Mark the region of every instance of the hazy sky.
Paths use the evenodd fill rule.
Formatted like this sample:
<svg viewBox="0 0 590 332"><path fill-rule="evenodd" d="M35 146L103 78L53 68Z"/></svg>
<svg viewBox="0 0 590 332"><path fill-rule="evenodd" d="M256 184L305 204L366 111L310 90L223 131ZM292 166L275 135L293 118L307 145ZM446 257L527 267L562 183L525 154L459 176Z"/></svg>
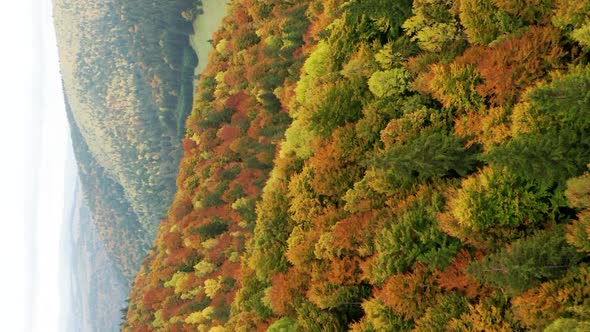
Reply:
<svg viewBox="0 0 590 332"><path fill-rule="evenodd" d="M2 155L0 166L0 204L2 216L2 229L0 233L0 255L2 266L0 277L0 309L3 331L38 331L49 332L58 330L60 301L58 290L58 269L59 239L63 210L65 156L69 143L59 75L53 28L50 15L51 0L0 1L0 40L2 44L0 59L0 148Z"/></svg>

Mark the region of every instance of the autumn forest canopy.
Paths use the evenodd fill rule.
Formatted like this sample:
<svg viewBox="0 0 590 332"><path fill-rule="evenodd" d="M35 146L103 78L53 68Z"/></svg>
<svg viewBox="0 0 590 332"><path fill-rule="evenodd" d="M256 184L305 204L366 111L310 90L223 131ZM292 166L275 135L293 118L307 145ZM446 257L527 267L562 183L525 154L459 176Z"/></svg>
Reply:
<svg viewBox="0 0 590 332"><path fill-rule="evenodd" d="M168 3L144 7L163 21L133 21L133 1L112 1L121 15L108 19L129 21L119 39L112 33L80 45L88 55L74 72L90 85L97 78L92 55L111 51L110 43L117 42L121 53L114 55L104 89L89 93L72 92L70 104L82 135L95 135L86 148L126 199L122 208L145 235L132 251L143 256L153 233L156 237L133 282L122 331L571 331L590 330L590 0L231 0L226 17L211 41L214 48L193 93L187 93L184 74L190 66L184 22L191 5L182 4L167 17L158 14ZM92 98L97 98L112 111L76 113L76 107L95 107ZM189 95L194 99L186 123L182 111ZM166 179L176 175L176 190L171 204L165 199L175 188ZM158 33L161 39L154 44L141 36ZM168 210L155 232L157 212ZM130 104L141 105L139 114L128 110ZM177 175L173 160L182 153ZM108 133L99 128L106 123L113 125Z"/></svg>
<svg viewBox="0 0 590 332"><path fill-rule="evenodd" d="M590 328L590 268L588 264L590 225L590 79L589 56L590 2L563 0L522 1L486 0L432 1L240 1L233 1L222 27L215 35L209 65L201 77L186 132L175 197L150 253L133 283L124 331L455 331L561 330Z"/></svg>

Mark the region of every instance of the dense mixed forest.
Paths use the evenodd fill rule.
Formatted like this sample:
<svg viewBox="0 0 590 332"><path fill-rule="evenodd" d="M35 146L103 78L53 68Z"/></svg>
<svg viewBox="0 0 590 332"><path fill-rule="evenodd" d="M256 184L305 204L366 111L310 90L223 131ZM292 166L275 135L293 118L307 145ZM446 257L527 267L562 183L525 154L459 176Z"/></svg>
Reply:
<svg viewBox="0 0 590 332"><path fill-rule="evenodd" d="M201 76L186 130L175 198L131 290L124 331L494 331L531 330L559 331L590 330L590 66L590 2L573 0L299 0L233 0L222 27L215 35L208 65Z"/></svg>
<svg viewBox="0 0 590 332"><path fill-rule="evenodd" d="M165 6L157 3L134 0L89 1L85 0L54 0L54 12L63 81L74 148L84 191L100 240L104 242L109 255L116 264L121 278L130 283L155 236L157 227L172 200L175 189L175 179L181 154L181 138L185 130L184 121L190 112L193 98L193 74L197 59L189 44L189 36L193 32L192 21L199 12L199 0L169 0Z"/></svg>

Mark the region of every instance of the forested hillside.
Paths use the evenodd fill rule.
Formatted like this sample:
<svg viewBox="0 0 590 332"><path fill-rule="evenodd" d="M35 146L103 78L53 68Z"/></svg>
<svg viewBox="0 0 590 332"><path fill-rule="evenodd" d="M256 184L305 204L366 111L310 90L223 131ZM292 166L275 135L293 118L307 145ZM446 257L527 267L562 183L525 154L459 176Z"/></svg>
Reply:
<svg viewBox="0 0 590 332"><path fill-rule="evenodd" d="M212 41L215 48L200 79L186 133L175 198L131 290L124 331L559 331L590 330L590 65L590 0L337 0L323 1L233 0L227 17Z"/></svg>
<svg viewBox="0 0 590 332"><path fill-rule="evenodd" d="M184 121L192 107L193 73L197 60L189 44L189 36L192 32L192 20L198 13L199 0L173 0L163 4L133 0L90 1L84 0L55 0L54 12L61 68L75 151L85 195L92 212L93 220L110 256L116 263L124 279L131 280L156 233L157 226L166 212L175 191L175 178L182 150L180 145L184 130Z"/></svg>

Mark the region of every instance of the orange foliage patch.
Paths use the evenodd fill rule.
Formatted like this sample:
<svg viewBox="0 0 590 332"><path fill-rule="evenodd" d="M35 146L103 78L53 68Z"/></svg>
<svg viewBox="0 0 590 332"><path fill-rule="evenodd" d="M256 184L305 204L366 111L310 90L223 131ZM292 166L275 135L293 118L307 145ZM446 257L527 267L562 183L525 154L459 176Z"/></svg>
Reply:
<svg viewBox="0 0 590 332"><path fill-rule="evenodd" d="M186 154L192 153L197 147L197 146L196 142L191 139L187 137L182 138L182 142L183 152Z"/></svg>
<svg viewBox="0 0 590 332"><path fill-rule="evenodd" d="M482 286L478 281L467 274L464 271L469 264L474 260L481 260L482 256L481 252L476 252L475 257L472 257L470 253L466 249L462 249L453 260L451 264L443 271L436 271L436 281L442 288L448 291L456 290L462 292L469 298L474 298L482 293Z"/></svg>
<svg viewBox="0 0 590 332"><path fill-rule="evenodd" d="M241 129L237 127L229 125L224 125L218 130L217 135L220 138L225 142L231 141L241 136Z"/></svg>
<svg viewBox="0 0 590 332"><path fill-rule="evenodd" d="M228 97L225 102L226 107L234 110L239 113L246 114L249 108L249 104L253 101L251 97L243 91L238 92L238 93ZM233 117L231 122L234 122Z"/></svg>
<svg viewBox="0 0 590 332"><path fill-rule="evenodd" d="M344 249L350 252L357 251L362 245L372 241L375 224L373 223L374 219L374 212L370 212L358 215L356 214L335 224L332 232L334 239L334 246ZM356 253L362 255L362 253Z"/></svg>
<svg viewBox="0 0 590 332"><path fill-rule="evenodd" d="M170 209L169 217L171 222L175 223L183 219L187 215L189 214L192 209L192 203L187 195L177 195L174 200Z"/></svg>
<svg viewBox="0 0 590 332"><path fill-rule="evenodd" d="M157 307L161 305L165 298L169 296L172 292L172 290L168 288L158 287L143 291L143 304L144 306L153 310Z"/></svg>
<svg viewBox="0 0 590 332"><path fill-rule="evenodd" d="M361 282L362 270L360 266L362 260L358 257L344 257L339 259L332 259L330 262L330 269L324 274L328 282L340 285L357 285Z"/></svg>
<svg viewBox="0 0 590 332"><path fill-rule="evenodd" d="M191 257L195 254L194 249L183 247L177 249L172 251L168 255L165 260L165 264L172 266L180 266L185 264L191 261Z"/></svg>
<svg viewBox="0 0 590 332"><path fill-rule="evenodd" d="M421 316L426 308L433 304L436 290L430 279L430 276L425 265L417 264L413 273L399 274L393 275L387 279L381 290L375 292L376 297L393 310L407 319L415 319Z"/></svg>
<svg viewBox="0 0 590 332"><path fill-rule="evenodd" d="M294 301L297 296L303 296L309 277L294 268L290 268L288 272L275 274L272 280L272 286L270 292L270 300L273 312L282 316L286 316L294 314L294 310L293 305Z"/></svg>
<svg viewBox="0 0 590 332"><path fill-rule="evenodd" d="M244 79L244 71L242 68L238 67L230 67L225 73L223 77L223 80L225 83L233 88L238 88L242 86L248 82Z"/></svg>
<svg viewBox="0 0 590 332"><path fill-rule="evenodd" d="M548 69L554 66L565 53L559 45L561 36L559 30L550 26L540 27L532 26L518 38L510 39L486 50L484 56L479 58L477 67L485 82L477 88L481 94L490 96L491 105L513 104L522 91L533 82L543 77Z"/></svg>
<svg viewBox="0 0 590 332"><path fill-rule="evenodd" d="M244 168L238 175L234 181L240 184L245 194L249 196L254 196L260 194L260 188L254 185L255 181L260 179L263 175L263 171L258 169Z"/></svg>

